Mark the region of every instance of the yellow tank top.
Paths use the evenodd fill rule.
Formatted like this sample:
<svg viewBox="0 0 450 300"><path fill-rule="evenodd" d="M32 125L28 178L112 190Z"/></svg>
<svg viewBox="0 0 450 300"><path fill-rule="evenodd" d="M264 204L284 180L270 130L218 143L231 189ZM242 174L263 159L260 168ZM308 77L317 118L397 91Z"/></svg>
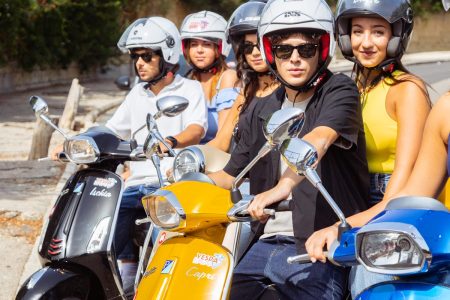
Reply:
<svg viewBox="0 0 450 300"><path fill-rule="evenodd" d="M387 84L393 81L387 78L378 83L375 87L371 89L365 97L362 110L366 142L366 152L369 170L370 173L385 173L390 174L393 172L396 152L397 132L397 123L388 114L386 110L386 98L390 85ZM404 72L399 71L394 71L392 74L395 78Z"/></svg>

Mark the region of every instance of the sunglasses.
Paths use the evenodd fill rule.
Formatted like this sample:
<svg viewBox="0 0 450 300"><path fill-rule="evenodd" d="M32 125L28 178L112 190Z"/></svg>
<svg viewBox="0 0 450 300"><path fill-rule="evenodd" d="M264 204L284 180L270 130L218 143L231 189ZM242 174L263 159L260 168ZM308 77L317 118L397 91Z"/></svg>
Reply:
<svg viewBox="0 0 450 300"><path fill-rule="evenodd" d="M314 57L316 53L318 46L318 44L306 43L305 44L301 44L296 46L288 45L275 45L271 48L274 52L276 57L280 59L287 59L291 57L294 50L295 48L300 56L300 57L305 58L305 59Z"/></svg>
<svg viewBox="0 0 450 300"><path fill-rule="evenodd" d="M248 44L247 42L242 45L242 50L245 55L248 55L252 53L254 48L256 47L258 50L259 51L258 45L257 44L249 43Z"/></svg>
<svg viewBox="0 0 450 300"><path fill-rule="evenodd" d="M153 53L147 52L141 54L135 53L130 53L130 58L135 61L136 61L140 58L142 58L143 61L147 63L151 62L153 55Z"/></svg>

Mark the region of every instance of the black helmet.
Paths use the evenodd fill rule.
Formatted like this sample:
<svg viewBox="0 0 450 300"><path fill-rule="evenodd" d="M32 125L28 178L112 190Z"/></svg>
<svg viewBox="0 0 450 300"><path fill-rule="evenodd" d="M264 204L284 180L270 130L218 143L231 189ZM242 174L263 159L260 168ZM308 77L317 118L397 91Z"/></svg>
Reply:
<svg viewBox="0 0 450 300"><path fill-rule="evenodd" d="M336 29L338 44L344 57L350 60L354 60L352 50L350 39L350 20L355 17L373 16L382 18L392 25L392 36L387 47L387 59L379 65L382 66L386 65L394 61L400 61L400 60L407 48L413 28L413 12L409 0L389 0L367 1L341 0L337 3L336 22Z"/></svg>
<svg viewBox="0 0 450 300"><path fill-rule="evenodd" d="M262 13L266 1L256 0L258 1L250 1L239 6L233 13L229 20L227 25L226 34L227 42L232 44L235 48L238 41L239 37L249 33L254 33L256 34L260 17Z"/></svg>

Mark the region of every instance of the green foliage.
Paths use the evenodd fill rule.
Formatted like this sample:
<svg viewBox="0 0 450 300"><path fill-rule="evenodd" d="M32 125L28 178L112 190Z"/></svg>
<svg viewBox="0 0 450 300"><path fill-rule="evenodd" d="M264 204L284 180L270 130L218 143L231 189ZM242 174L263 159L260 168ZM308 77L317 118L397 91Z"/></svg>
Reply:
<svg viewBox="0 0 450 300"><path fill-rule="evenodd" d="M227 19L236 8L241 4L248 1L242 0L184 0L183 2L190 11L186 13L198 12L196 11L207 10L212 11L218 13Z"/></svg>
<svg viewBox="0 0 450 300"><path fill-rule="evenodd" d="M37 66L43 68L65 68L72 62L76 62L82 72L106 64L107 60L116 53L115 44L119 36L121 1L60 0L48 1L5 0L0 5L0 34L0 65L15 62L21 68L28 71Z"/></svg>
<svg viewBox="0 0 450 300"><path fill-rule="evenodd" d="M66 68L72 63L76 63L82 71L105 65L110 58L117 54L115 45L123 29L134 20L150 13L164 15L173 8L170 0L19 0L0 0L0 67L15 62L20 69L31 70L36 67L47 68ZM237 6L247 1L244 0L179 0L186 10L186 14L202 10L209 10L219 13L227 19ZM442 11L441 0L411 0L416 16L427 16L427 14ZM338 0L327 0L331 7L335 7Z"/></svg>

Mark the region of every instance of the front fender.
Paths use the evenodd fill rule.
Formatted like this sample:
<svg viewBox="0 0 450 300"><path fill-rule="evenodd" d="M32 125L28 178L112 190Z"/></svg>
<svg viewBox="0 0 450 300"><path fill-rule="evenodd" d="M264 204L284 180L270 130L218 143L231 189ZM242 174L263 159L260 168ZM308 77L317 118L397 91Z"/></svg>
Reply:
<svg viewBox="0 0 450 300"><path fill-rule="evenodd" d="M59 268L52 266L48 266L39 270L33 274L23 283L16 296L16 300L25 299L60 299L73 297L79 299L87 299L92 288L92 282L89 275L79 273L75 271Z"/></svg>

